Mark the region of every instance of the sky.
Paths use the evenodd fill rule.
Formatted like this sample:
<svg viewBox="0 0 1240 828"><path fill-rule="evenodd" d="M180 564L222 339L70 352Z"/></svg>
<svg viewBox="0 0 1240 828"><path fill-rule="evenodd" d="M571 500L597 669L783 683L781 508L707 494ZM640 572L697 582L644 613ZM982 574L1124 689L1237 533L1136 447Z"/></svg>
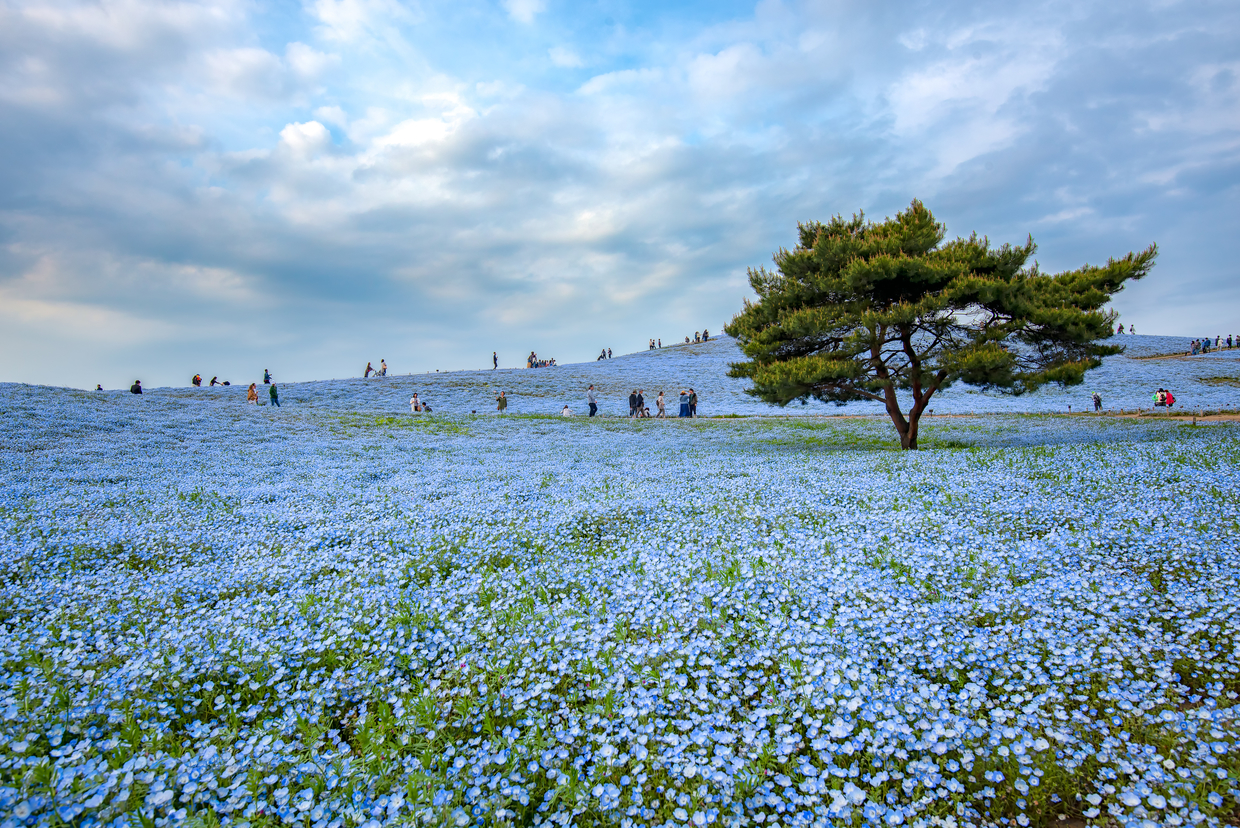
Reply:
<svg viewBox="0 0 1240 828"><path fill-rule="evenodd" d="M997 243L1034 237L1042 270L1069 270L1158 243L1161 257L1152 274L1115 297L1114 308L1141 333L1196 336L1240 334L1240 5L1233 2L886 2L523 0L245 2L241 0L0 0L0 381L91 387L186 385L193 373L249 384L266 369L286 381L355 376L385 358L393 374L488 367L496 350L502 367L517 367L530 351L568 363L723 327L750 294L746 268L768 265L775 250L795 244L797 222L862 211L878 220L921 198L954 236L977 232Z"/></svg>

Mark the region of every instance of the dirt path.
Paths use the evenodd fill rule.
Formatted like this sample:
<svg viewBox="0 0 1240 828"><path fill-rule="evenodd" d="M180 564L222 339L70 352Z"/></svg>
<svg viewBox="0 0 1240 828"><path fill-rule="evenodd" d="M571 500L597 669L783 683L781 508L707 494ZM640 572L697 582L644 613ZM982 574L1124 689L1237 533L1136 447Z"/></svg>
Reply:
<svg viewBox="0 0 1240 828"><path fill-rule="evenodd" d="M1164 419L1173 421L1192 420L1199 422L1240 422L1240 413L1234 413L1212 414L1197 416L1190 412L1182 413L1153 415L1146 413L1109 414L1105 415L1117 418L1144 418L1153 420Z"/></svg>

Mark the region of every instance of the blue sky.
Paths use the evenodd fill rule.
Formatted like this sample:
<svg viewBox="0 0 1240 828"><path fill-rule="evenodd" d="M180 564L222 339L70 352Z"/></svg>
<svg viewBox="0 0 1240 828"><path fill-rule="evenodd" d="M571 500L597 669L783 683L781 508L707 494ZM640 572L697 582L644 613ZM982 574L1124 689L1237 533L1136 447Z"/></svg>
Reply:
<svg viewBox="0 0 1240 828"><path fill-rule="evenodd" d="M745 273L795 241L795 222L862 210L878 219L921 197L955 236L977 231L1000 243L1035 236L1043 269L1064 270L1159 243L1161 258L1152 275L1117 297L1115 306L1141 333L1239 335L1240 7L1231 2L1069 3L654 3L515 0L412 3L395 0L314 0L298 3L0 0L0 380L88 386L185 384L194 372L248 383L266 367L285 380L350 376L383 357L396 373L486 366L494 349L513 367L531 350L566 362L722 327L749 293Z"/></svg>

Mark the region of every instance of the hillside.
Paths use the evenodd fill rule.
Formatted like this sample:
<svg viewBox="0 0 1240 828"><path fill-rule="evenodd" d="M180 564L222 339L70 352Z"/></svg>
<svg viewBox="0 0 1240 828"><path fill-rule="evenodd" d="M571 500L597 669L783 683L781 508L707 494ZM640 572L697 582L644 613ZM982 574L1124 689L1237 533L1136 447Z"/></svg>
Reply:
<svg viewBox="0 0 1240 828"><path fill-rule="evenodd" d="M408 400L414 391L431 403L437 415L494 411L496 394L503 389L509 398L509 413L558 413L566 403L577 413L585 413L585 389L593 383L598 391L603 415L627 415L627 396L632 389L642 388L652 411L656 394L663 389L671 412L676 412L678 390L692 386L700 397L700 415L788 415L865 414L884 415L880 405L867 402L837 406L814 402L782 408L768 405L745 394L747 382L727 377L729 364L743 357L734 340L723 336L708 343L670 346L660 350L621 355L606 361L571 364L552 368L466 371L290 383L280 383L281 401L288 406L371 412L408 412ZM1021 398L956 385L936 396L931 407L937 413L1033 413L1088 409L1092 391L1100 391L1107 409L1149 408L1151 393L1161 386L1173 389L1180 409L1240 408L1240 348L1185 358L1188 338L1125 335L1121 341L1127 352L1107 359L1102 368L1088 374L1084 385L1068 389L1049 387ZM175 388L147 390L146 403L153 397L243 404L245 388L240 384L225 388ZM126 391L104 391L106 397L130 398Z"/></svg>

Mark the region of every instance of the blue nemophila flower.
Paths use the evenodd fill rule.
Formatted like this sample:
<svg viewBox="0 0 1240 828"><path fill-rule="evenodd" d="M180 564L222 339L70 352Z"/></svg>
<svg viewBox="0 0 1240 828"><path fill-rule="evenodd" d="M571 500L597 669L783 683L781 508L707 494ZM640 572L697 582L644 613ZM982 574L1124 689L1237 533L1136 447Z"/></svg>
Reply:
<svg viewBox="0 0 1240 828"><path fill-rule="evenodd" d="M171 825L192 807L213 809L229 825L256 817L354 825L410 819L451 824L504 819L571 821L577 809L647 824L775 815L790 823L864 816L873 822L925 824L951 800L979 823L1015 805L1033 814L1081 792L1084 814L1191 819L1200 786L1229 780L1225 757L1234 753L1234 677L1235 505L1234 437L1155 423L998 420L942 427L982 447L902 456L829 448L882 435L868 422L695 423L691 430L640 431L532 420L515 425L444 418L433 430L351 421L334 401L301 421L237 420L226 398L193 409L152 394L142 419L120 422L107 400L62 401L46 396L6 398L0 468L0 544L7 675L0 683L0 761L45 761L56 773L0 803L35 820L140 812ZM79 438L47 452L15 451L68 422L86 423ZM1189 498L1182 487L1211 471Z"/></svg>

